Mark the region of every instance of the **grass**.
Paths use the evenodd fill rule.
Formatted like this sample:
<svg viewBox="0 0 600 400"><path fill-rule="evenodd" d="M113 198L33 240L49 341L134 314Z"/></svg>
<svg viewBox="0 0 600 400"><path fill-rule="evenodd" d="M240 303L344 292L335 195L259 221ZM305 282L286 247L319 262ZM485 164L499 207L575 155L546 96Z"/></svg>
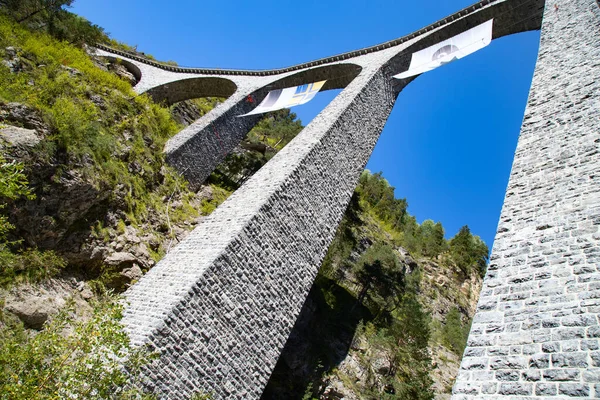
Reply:
<svg viewBox="0 0 600 400"><path fill-rule="evenodd" d="M0 63L0 102L19 102L35 109L50 128L50 134L39 145L31 164L58 163L52 182L58 182L64 173L74 170L99 191L111 193L107 208L121 211L121 218L115 226L105 226L101 216L82 227L94 237L108 244L130 224L140 231L155 229L148 222L150 216L155 220L177 223L194 219L201 213L208 214L231 193L216 187L212 200L203 203L200 212L190 204L194 197L185 180L173 169L166 164L162 150L167 140L182 128L172 117L168 108L155 104L147 96L134 93L129 83L112 73L99 69L82 49L54 39L45 33L29 31L0 13L0 59L4 56L2 49L11 46L15 48L24 66L22 71L14 73ZM206 113L221 99L199 99L194 102ZM41 198L43 188L37 187L33 191ZM159 249L151 255L157 260L161 253ZM175 195L178 201L171 203L166 201Z"/></svg>

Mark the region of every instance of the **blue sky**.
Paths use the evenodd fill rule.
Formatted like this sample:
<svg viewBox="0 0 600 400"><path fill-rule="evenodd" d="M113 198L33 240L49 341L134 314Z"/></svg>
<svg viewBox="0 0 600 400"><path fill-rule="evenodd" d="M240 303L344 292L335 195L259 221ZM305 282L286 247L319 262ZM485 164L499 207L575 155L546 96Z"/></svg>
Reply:
<svg viewBox="0 0 600 400"><path fill-rule="evenodd" d="M421 222L426 219L443 222L447 237L451 237L465 224L483 238L491 248L502 204L537 55L539 32L527 32L496 40L488 47L461 60L420 76L401 93L367 167L374 172L381 171L396 189L397 197L407 197L410 212ZM402 36L440 19L471 4L474 0L430 0L426 2L408 2L367 0L323 1L307 0L294 2L283 0L201 2L197 0L157 1L75 0L73 11L103 27L114 37L162 60L173 60L184 66L255 69L268 69L287 66L372 45ZM292 109L306 125L337 93L325 92L306 105Z"/></svg>

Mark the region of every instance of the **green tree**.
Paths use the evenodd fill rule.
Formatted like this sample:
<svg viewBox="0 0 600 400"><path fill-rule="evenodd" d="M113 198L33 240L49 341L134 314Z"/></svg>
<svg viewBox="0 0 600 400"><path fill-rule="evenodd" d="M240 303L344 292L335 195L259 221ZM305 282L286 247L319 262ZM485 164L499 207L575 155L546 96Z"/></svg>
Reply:
<svg viewBox="0 0 600 400"><path fill-rule="evenodd" d="M464 225L459 231L449 242L451 254L454 261L461 270L469 275L474 269L483 277L486 271L489 250L486 244L477 236L472 235L468 226Z"/></svg>
<svg viewBox="0 0 600 400"><path fill-rule="evenodd" d="M0 327L0 398L14 400L73 398L89 399L130 398L151 398L135 388L141 366L149 361L150 357L144 350L131 347L128 336L120 323L122 312L122 306L116 297L109 297L96 305L94 312L90 319L86 321L76 318L74 303L64 309L39 333L33 336L26 333L21 323L3 315ZM134 384L131 388L126 385L130 382Z"/></svg>
<svg viewBox="0 0 600 400"><path fill-rule="evenodd" d="M429 374L431 367L431 360L428 349L428 344L430 336L429 315L419 302L417 294L418 279L408 279L406 291L402 296L397 307L392 313L393 317L389 324L378 329L375 335L370 335L367 339L373 348L384 354L388 365L384 377L385 386L382 393L373 392L373 383L370 395L383 399L406 399L429 400L433 399L433 393L431 386L433 382ZM370 326L371 331L375 327Z"/></svg>
<svg viewBox="0 0 600 400"><path fill-rule="evenodd" d="M359 195L373 210L382 220L391 224L393 229L399 230L403 227L407 213L408 204L406 199L399 199L395 198L395 190L383 176L381 172L372 174L368 171L364 171L361 175L356 191Z"/></svg>
<svg viewBox="0 0 600 400"><path fill-rule="evenodd" d="M0 0L0 6L6 9L11 16L19 23L36 18L42 18L47 21L55 18L60 13L64 11L64 7L69 7L75 0Z"/></svg>
<svg viewBox="0 0 600 400"><path fill-rule="evenodd" d="M412 254L422 254L423 243L421 230L414 216L406 216L403 228L403 236L402 245Z"/></svg>
<svg viewBox="0 0 600 400"><path fill-rule="evenodd" d="M0 210L6 207L6 200L14 200L20 197L25 197L32 200L35 196L31 192L28 186L27 178L23 172L23 165L15 162L7 162L4 157L0 154L0 202ZM14 226L10 224L6 216L0 214L0 248L6 245L6 235Z"/></svg>
<svg viewBox="0 0 600 400"><path fill-rule="evenodd" d="M447 314L445 318L445 322L442 329L442 336L443 344L459 355L461 356L466 346L470 327L469 324L463 324L460 313L457 307L452 307Z"/></svg>
<svg viewBox="0 0 600 400"><path fill-rule="evenodd" d="M296 114L287 109L282 109L265 114L265 117L259 121L247 135L247 141L251 143L262 143L269 146L276 151L280 150L288 143L303 129L302 122L298 119Z"/></svg>
<svg viewBox="0 0 600 400"><path fill-rule="evenodd" d="M423 308L418 300L416 288L409 286L400 306L395 314L395 319L391 329L394 338L396 342L396 361L397 369L396 373L398 380L395 386L395 393L397 398L404 399L429 400L433 399L433 392L431 388L433 381L429 375L431 368L431 360L428 349L428 344L430 336L429 315Z"/></svg>
<svg viewBox="0 0 600 400"><path fill-rule="evenodd" d="M435 223L431 220L425 220L420 226L420 230L423 243L423 254L430 257L435 257L443 252L446 247L446 242L444 238L444 230L441 222Z"/></svg>
<svg viewBox="0 0 600 400"><path fill-rule="evenodd" d="M238 187L267 163L269 159L291 141L303 128L301 121L297 119L296 115L287 109L283 109L268 113L254 126L240 146L247 151L243 153L232 153L216 168L216 172L211 177L211 181L223 184L234 190Z"/></svg>
<svg viewBox="0 0 600 400"><path fill-rule="evenodd" d="M356 264L354 273L361 286L357 299L362 303L366 303L377 308L379 313L383 311L389 312L396 307L403 289L403 280L404 272L393 249L388 245L375 243L362 254Z"/></svg>
<svg viewBox="0 0 600 400"><path fill-rule="evenodd" d="M93 45L98 42L104 42L108 41L108 37L102 28L97 25L91 23L87 20L68 11L75 0L0 0L0 9L9 15L16 21L24 24L31 29L44 31L59 39L81 46L85 43Z"/></svg>

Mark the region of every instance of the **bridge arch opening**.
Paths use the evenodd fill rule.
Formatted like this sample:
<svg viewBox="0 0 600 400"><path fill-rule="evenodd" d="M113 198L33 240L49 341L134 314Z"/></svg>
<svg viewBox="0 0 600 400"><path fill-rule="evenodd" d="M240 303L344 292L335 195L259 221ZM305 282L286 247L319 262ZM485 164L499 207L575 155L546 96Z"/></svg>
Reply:
<svg viewBox="0 0 600 400"><path fill-rule="evenodd" d="M163 102L170 105L186 100L205 97L214 97L229 98L237 89L237 85L229 79L217 77L195 77L193 78L179 80L154 87L146 92L157 102Z"/></svg>
<svg viewBox="0 0 600 400"><path fill-rule="evenodd" d="M251 93L241 103L246 103L251 99L252 105L244 104L248 112L257 107L270 91L280 89L288 88L325 80L325 85L313 99L307 103L290 108L257 115L241 117L237 115L228 122L236 123L241 119L244 124L245 132L241 141L216 167L208 178L208 182L217 182L228 185L232 190L236 189L270 160L275 154L281 150L299 134L303 126L307 126L360 72L362 68L356 64L343 63L315 68L285 76ZM221 137L228 134L229 126L213 127L213 131L208 133Z"/></svg>
<svg viewBox="0 0 600 400"><path fill-rule="evenodd" d="M420 222L427 218L442 222L448 237L452 236L467 223L474 233L480 235L491 249L510 171L537 56L540 33L536 31L506 36L494 41L487 47L463 59L419 76L402 89L380 138L367 165L374 172L383 171L384 175L397 190L397 196L408 198L410 212ZM439 207L439 198L445 198L445 207Z"/></svg>
<svg viewBox="0 0 600 400"><path fill-rule="evenodd" d="M112 63L123 65L129 73L131 73L135 78L138 83L142 78L142 73L140 69L134 64L124 59L117 57L105 56L105 55L101 57L101 58L105 59Z"/></svg>
<svg viewBox="0 0 600 400"><path fill-rule="evenodd" d="M361 72L362 68L358 65L350 63L342 63L338 64L328 65L304 70L294 74L286 76L269 84L265 88L269 90L280 89L325 80L327 81L325 85L321 90L322 91L337 89L343 89Z"/></svg>

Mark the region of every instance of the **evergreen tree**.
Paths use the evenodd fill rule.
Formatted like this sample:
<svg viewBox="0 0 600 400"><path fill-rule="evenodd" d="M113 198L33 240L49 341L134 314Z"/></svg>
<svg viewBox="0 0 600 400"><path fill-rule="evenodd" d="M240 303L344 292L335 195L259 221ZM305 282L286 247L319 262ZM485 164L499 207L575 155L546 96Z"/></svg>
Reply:
<svg viewBox="0 0 600 400"><path fill-rule="evenodd" d="M361 289L358 295L358 301L370 305L380 313L383 311L389 311L396 307L403 289L403 276L404 272L401 268L396 255L390 246L376 243L364 252L356 263L355 271L355 275L361 285Z"/></svg>
<svg viewBox="0 0 600 400"><path fill-rule="evenodd" d="M461 315L457 307L452 307L446 315L445 322L442 331L444 345L453 350L458 355L462 355L466 345L470 328L468 324L462 324Z"/></svg>
<svg viewBox="0 0 600 400"><path fill-rule="evenodd" d="M475 268L483 278L486 270L489 250L487 246L478 236L473 236L470 231L469 227L465 225L459 231L450 241L450 248L453 260L462 271L468 274Z"/></svg>
<svg viewBox="0 0 600 400"><path fill-rule="evenodd" d="M444 238L444 231L441 222L435 223L431 220L426 220L421 224L420 228L423 246L423 255L430 257L435 257L443 252L446 248L446 242Z"/></svg>

